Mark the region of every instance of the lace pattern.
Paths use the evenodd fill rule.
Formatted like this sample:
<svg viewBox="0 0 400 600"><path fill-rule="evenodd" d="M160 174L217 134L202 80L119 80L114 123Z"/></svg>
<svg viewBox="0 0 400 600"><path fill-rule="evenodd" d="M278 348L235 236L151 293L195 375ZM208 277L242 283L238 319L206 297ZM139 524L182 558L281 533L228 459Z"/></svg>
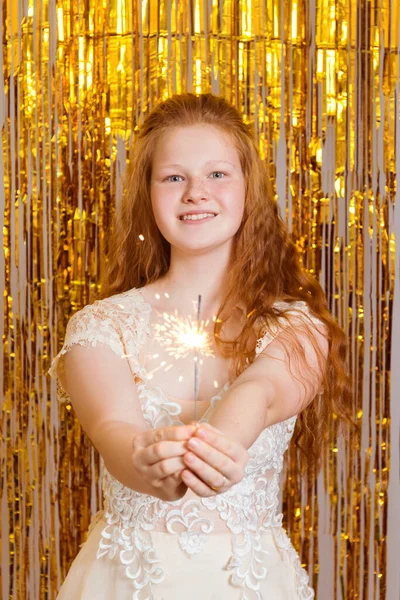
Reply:
<svg viewBox="0 0 400 600"><path fill-rule="evenodd" d="M163 530L177 536L181 549L191 556L205 551L209 538L218 523L223 523L232 537L232 555L225 568L231 584L241 589L241 600L263 600L260 590L261 583L269 573L264 565L266 552L261 545L261 535L267 531L272 531L275 542L281 553L285 554L295 570L298 600L311 600L315 595L308 583L308 575L301 566L299 558L282 526L282 514L278 513L279 477L283 464L283 457L294 431L296 416L292 418L264 429L249 450L249 459L243 480L226 492L210 498L199 498L192 492L176 502L166 502L149 495L139 493L123 485L110 474L101 460L104 509L95 515L89 530L102 518L105 522L97 553L97 559L119 560L125 567L126 576L131 580L134 600L153 600L154 587L165 578L165 573L155 552L151 536L151 530ZM179 419L181 408L179 404L168 399L159 387L150 387L145 380L146 371L139 366L139 350L150 332L149 317L151 310L139 290L134 289L84 307L73 316L68 323L64 346L52 362L49 374L57 379L57 394L61 402L67 400L68 396L59 381L63 373L62 357L75 344L91 346L106 345L119 355L127 359L133 375L140 380L137 385L142 410L146 423L152 428L183 424ZM269 331L257 341L256 354L260 353L275 335ZM229 388L228 382L218 395L211 399L210 411ZM308 313L308 306L299 301L294 307ZM201 420L207 422L208 410Z"/></svg>

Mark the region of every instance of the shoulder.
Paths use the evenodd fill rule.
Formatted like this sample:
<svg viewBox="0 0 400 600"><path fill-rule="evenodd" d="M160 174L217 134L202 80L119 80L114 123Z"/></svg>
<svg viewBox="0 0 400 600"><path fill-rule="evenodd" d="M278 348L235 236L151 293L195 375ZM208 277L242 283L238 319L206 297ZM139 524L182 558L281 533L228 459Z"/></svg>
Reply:
<svg viewBox="0 0 400 600"><path fill-rule="evenodd" d="M143 297L139 292L138 288L132 289L103 299L97 300L90 304L86 305L72 315L68 322L66 330L66 338L76 338L82 335L98 338L103 334L110 336L121 337L125 333L134 331L139 332L143 330L147 321L146 315L150 312L151 308L144 301Z"/></svg>
<svg viewBox="0 0 400 600"><path fill-rule="evenodd" d="M320 334L325 337L327 333L326 327L322 320L313 313L307 302L300 300L294 301L278 301L274 303L272 307L275 318L264 322L261 332L256 345L256 354L260 352L282 332L290 328L299 331L303 331Z"/></svg>
<svg viewBox="0 0 400 600"><path fill-rule="evenodd" d="M276 311L278 318L285 318L291 322L295 316L302 322L308 322L313 325L317 326L324 326L323 321L315 314L307 303L307 302L300 300L294 301L279 301L274 303L273 307Z"/></svg>
<svg viewBox="0 0 400 600"><path fill-rule="evenodd" d="M148 320L145 315L147 308L141 296L133 289L86 305L71 316L67 324L62 348L58 354L53 360L49 372L52 376L55 371L59 360L72 346L77 345L92 347L99 346L107 346L120 356L125 355L127 351L134 353L141 344L148 333Z"/></svg>
<svg viewBox="0 0 400 600"><path fill-rule="evenodd" d="M273 308L278 310L278 312L282 311L287 312L292 312L310 313L310 308L306 301L300 300L296 300L294 301L278 301L273 304Z"/></svg>
<svg viewBox="0 0 400 600"><path fill-rule="evenodd" d="M129 317L134 318L138 313L149 312L150 308L146 304L139 288L133 288L127 291L119 293L109 297L98 300L86 305L75 313L69 321L90 321L99 320Z"/></svg>

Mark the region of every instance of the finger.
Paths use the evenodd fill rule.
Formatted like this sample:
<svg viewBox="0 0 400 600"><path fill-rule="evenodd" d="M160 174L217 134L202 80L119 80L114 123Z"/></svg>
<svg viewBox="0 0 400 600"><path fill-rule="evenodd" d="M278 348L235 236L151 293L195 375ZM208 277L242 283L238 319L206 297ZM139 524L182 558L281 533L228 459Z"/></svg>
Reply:
<svg viewBox="0 0 400 600"><path fill-rule="evenodd" d="M188 440L195 431L195 427L183 425L184 426L170 426L147 430L135 436L134 442L137 447L145 447L158 442L167 441L183 441Z"/></svg>
<svg viewBox="0 0 400 600"><path fill-rule="evenodd" d="M169 441L161 441L144 448L141 453L142 462L147 465L151 466L161 461L178 456L183 456L187 451L186 442L184 441L177 442Z"/></svg>
<svg viewBox="0 0 400 600"><path fill-rule="evenodd" d="M228 477L230 471L235 464L231 457L220 450L217 449L198 437L192 437L186 444L188 451L194 453L196 456L215 469Z"/></svg>
<svg viewBox="0 0 400 600"><path fill-rule="evenodd" d="M153 433L157 433L160 440L158 441L183 441L189 439L194 432L197 427L190 425L173 425L171 426L162 427L156 430L153 430Z"/></svg>
<svg viewBox="0 0 400 600"><path fill-rule="evenodd" d="M151 478L159 484L164 479L169 476L173 475L177 473L181 473L186 466L184 462L182 457L174 457L162 461L151 467Z"/></svg>
<svg viewBox="0 0 400 600"><path fill-rule="evenodd" d="M217 433L217 430L206 429L202 424L194 434L191 439L195 439L199 438L210 446L223 453L234 461L239 461L241 457L241 446L226 437L220 432ZM188 447L190 447L190 443L188 441Z"/></svg>
<svg viewBox="0 0 400 600"><path fill-rule="evenodd" d="M181 473L182 480L186 485L189 488L197 495L200 497L205 497L216 496L219 492L214 490L197 476L197 475L190 470L183 470L182 475Z"/></svg>
<svg viewBox="0 0 400 600"><path fill-rule="evenodd" d="M209 430L221 435L223 435L223 433L218 429L206 422L194 421L190 422L190 426L194 426L195 428L194 434L201 427Z"/></svg>
<svg viewBox="0 0 400 600"><path fill-rule="evenodd" d="M221 430L213 426L207 422L200 422L202 423L198 423L199 428L200 426L215 432L216 433L222 434Z"/></svg>
<svg viewBox="0 0 400 600"><path fill-rule="evenodd" d="M215 469L191 452L187 452L183 458L186 468L187 468L202 481L211 488L219 487L223 481L223 477L225 474L226 479L235 481L237 480L231 478L230 469L222 471Z"/></svg>

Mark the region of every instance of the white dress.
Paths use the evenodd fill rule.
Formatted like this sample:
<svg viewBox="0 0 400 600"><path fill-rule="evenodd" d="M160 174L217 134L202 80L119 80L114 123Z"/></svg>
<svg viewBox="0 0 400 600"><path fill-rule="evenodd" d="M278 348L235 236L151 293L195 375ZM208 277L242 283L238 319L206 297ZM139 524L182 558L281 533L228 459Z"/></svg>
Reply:
<svg viewBox="0 0 400 600"><path fill-rule="evenodd" d="M93 517L86 540L72 564L57 598L63 600L308 600L315 598L308 577L282 525L282 516L279 512L279 481L284 455L294 431L296 416L264 429L250 449L244 479L226 492L209 498L199 497L190 490L181 500L169 502L130 489L111 476L101 461L104 508ZM105 345L128 360L132 373L136 378L143 416L151 428L183 424L179 419L181 405L168 399L159 387L151 387L145 377L146 373L139 363L139 351L150 334L149 323L150 305L146 303L139 288L133 289L86 306L71 317L67 327L64 346L53 361L49 373L57 379L57 396L62 401L69 399L58 378L63 365L62 356L75 344L88 346ZM257 341L256 354L260 353L274 337L267 333ZM227 383L219 394L211 399L210 410L219 401L228 388ZM296 308L310 315L306 303L295 302ZM208 410L201 420L207 421Z"/></svg>

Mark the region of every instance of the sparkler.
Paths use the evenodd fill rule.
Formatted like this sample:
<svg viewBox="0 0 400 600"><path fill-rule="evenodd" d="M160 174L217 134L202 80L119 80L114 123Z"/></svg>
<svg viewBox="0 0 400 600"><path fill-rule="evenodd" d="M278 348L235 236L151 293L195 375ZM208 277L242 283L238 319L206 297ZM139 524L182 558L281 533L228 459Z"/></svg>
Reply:
<svg viewBox="0 0 400 600"><path fill-rule="evenodd" d="M195 404L194 415L194 421L197 422L197 413L198 391L198 348L196 345L195 349L194 366L195 366L194 375L194 400ZM201 296L202 295L198 295L197 316L197 331L199 328L200 318Z"/></svg>
<svg viewBox="0 0 400 600"><path fill-rule="evenodd" d="M196 322L194 323L190 315L184 319L180 318L175 309L175 314L163 313L163 323L154 325L155 338L166 350L168 354L178 360L187 356L190 352L194 352L194 421L197 422L197 412L199 377L199 360L200 356L209 357L213 357L209 334L205 329L210 321L200 321L201 295L198 295Z"/></svg>

